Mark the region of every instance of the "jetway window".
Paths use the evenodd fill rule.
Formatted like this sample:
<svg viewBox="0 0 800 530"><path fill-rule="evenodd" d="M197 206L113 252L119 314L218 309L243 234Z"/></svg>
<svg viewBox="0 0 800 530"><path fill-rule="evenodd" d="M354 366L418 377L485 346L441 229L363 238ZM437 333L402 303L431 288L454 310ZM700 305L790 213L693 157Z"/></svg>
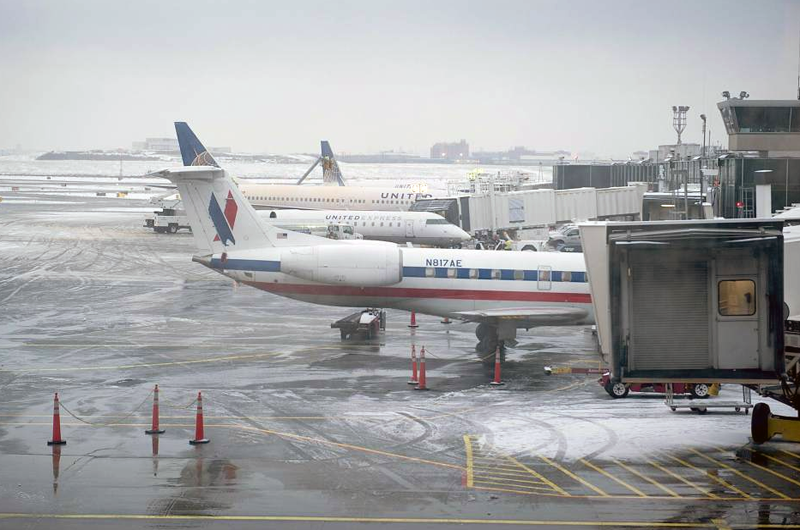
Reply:
<svg viewBox="0 0 800 530"><path fill-rule="evenodd" d="M754 315L756 311L755 288L755 283L751 280L724 280L719 282L718 287L718 302L719 312L721 316L750 316Z"/></svg>
<svg viewBox="0 0 800 530"><path fill-rule="evenodd" d="M491 272L491 278L494 279L500 279L501 277L501 270L493 269Z"/></svg>
<svg viewBox="0 0 800 530"><path fill-rule="evenodd" d="M561 281L564 282L571 282L571 272L567 271L562 271L561 274Z"/></svg>
<svg viewBox="0 0 800 530"><path fill-rule="evenodd" d="M515 270L513 274L514 280L524 280L524 275L525 277L524 271L520 270Z"/></svg>
<svg viewBox="0 0 800 530"><path fill-rule="evenodd" d="M456 278L457 274L457 269L453 268L449 268L447 271L447 277L450 278Z"/></svg>
<svg viewBox="0 0 800 530"><path fill-rule="evenodd" d="M472 279L477 279L479 275L477 269L469 269L469 278Z"/></svg>
<svg viewBox="0 0 800 530"><path fill-rule="evenodd" d="M551 270L539 270L538 279L538 280L543 281L550 281Z"/></svg>
<svg viewBox="0 0 800 530"><path fill-rule="evenodd" d="M426 277L430 278L435 277L435 269L430 267L425 269L425 277Z"/></svg>

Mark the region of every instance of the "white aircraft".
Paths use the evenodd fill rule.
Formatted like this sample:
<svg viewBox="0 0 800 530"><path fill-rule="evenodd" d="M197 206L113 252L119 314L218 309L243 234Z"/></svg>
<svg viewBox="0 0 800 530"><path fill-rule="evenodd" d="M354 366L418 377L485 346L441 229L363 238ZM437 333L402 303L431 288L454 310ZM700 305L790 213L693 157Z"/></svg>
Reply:
<svg viewBox="0 0 800 530"><path fill-rule="evenodd" d="M405 243L441 247L455 247L472 238L469 234L437 214L426 212L394 212L372 211L324 210L259 210L258 212L268 223L285 228L297 225L325 225L342 224L351 226L366 239L386 241L401 244Z"/></svg>
<svg viewBox="0 0 800 530"><path fill-rule="evenodd" d="M490 353L503 341L514 340L517 329L545 325L590 324L594 319L583 257L579 254L534 252L505 252L406 248L387 243L348 241L342 242L279 229L264 222L224 170L216 167L185 167L178 169L167 169L155 174L175 183L183 199L198 250L194 260L242 283L276 294L313 303L337 306L395 308L480 323L475 333L480 340L478 351L483 355Z"/></svg>
<svg viewBox="0 0 800 530"><path fill-rule="evenodd" d="M239 180L238 184L243 194L256 209L271 209L282 208L315 210L324 209L399 211L407 211L419 196L431 196L407 190L394 188L362 186L309 186L270 184L255 184ZM185 122L174 122L184 166L218 166L216 161ZM335 178L342 184L341 175L329 147L323 142L323 155L317 162L322 161L324 172L333 173ZM303 175L300 182L307 176Z"/></svg>

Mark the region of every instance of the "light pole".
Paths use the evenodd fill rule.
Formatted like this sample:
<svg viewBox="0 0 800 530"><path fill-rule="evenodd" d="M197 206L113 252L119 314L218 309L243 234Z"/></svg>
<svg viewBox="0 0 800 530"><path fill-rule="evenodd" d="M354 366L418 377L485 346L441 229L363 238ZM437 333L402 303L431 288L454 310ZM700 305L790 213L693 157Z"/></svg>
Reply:
<svg viewBox="0 0 800 530"><path fill-rule="evenodd" d="M705 114L701 114L700 117L702 121L703 142L702 151L702 155L703 159L705 158L706 154L706 132L707 118Z"/></svg>

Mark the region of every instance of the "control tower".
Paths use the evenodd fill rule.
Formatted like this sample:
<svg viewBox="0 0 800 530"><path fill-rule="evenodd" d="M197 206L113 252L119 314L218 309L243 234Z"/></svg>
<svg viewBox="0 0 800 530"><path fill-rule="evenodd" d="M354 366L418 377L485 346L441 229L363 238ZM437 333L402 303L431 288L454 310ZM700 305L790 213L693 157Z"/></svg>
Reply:
<svg viewBox="0 0 800 530"><path fill-rule="evenodd" d="M730 218L754 217L759 209L763 212L780 210L800 202L800 100L750 100L748 92L741 92L738 97L732 97L728 91L722 93L726 99L717 104L728 134L729 152L718 159L719 174L716 179L720 187L719 215ZM759 188L763 199L758 199Z"/></svg>
<svg viewBox="0 0 800 530"><path fill-rule="evenodd" d="M739 98L730 98L717 104L728 134L730 151L758 151L762 157L800 157L800 100L748 100L744 91Z"/></svg>

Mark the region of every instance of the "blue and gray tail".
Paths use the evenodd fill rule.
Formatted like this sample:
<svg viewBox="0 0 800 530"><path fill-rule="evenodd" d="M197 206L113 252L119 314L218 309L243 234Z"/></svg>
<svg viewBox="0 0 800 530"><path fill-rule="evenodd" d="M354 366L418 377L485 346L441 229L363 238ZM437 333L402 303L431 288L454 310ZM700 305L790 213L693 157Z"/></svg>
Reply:
<svg viewBox="0 0 800 530"><path fill-rule="evenodd" d="M177 137L184 166L210 166L219 167L218 163L206 149L191 129L186 122L174 122Z"/></svg>
<svg viewBox="0 0 800 530"><path fill-rule="evenodd" d="M337 163L332 150L328 141L323 140L321 143L321 159L323 170L323 182L326 184L337 184L340 186L345 186L342 174Z"/></svg>

